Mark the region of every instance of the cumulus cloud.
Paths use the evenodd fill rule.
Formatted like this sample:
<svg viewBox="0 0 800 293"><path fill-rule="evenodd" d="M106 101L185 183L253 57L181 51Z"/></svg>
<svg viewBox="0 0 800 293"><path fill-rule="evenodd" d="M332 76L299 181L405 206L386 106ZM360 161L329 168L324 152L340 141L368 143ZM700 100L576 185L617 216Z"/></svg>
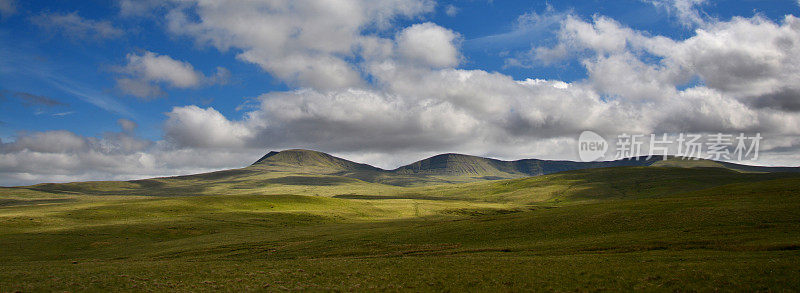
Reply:
<svg viewBox="0 0 800 293"><path fill-rule="evenodd" d="M45 13L32 17L31 21L38 26L48 31L61 33L70 38L84 40L89 39L93 39L97 40L115 38L122 36L124 32L107 21L100 21L82 18L76 11L69 13Z"/></svg>
<svg viewBox="0 0 800 293"><path fill-rule="evenodd" d="M535 79L517 80L503 74L432 66L437 62L424 61L429 66L417 66L406 61L411 55L400 53L401 59L377 59L365 65L365 72L374 78L375 88L329 90L304 89L261 95L261 106L238 119L228 119L212 109L185 107L185 111L203 113L218 127L190 126L199 122L183 123L167 136L179 136L193 128L221 128L219 141L205 137L174 139L184 148L219 146L250 148L269 146L277 148L306 147L344 153L360 154L381 164L387 162L389 154L411 152L459 151L505 157L523 154L545 157L559 151L540 149L525 152L520 149L544 146L535 142L548 141L568 146L580 131L590 129L612 136L621 133L695 132L699 133L728 132L760 132L771 137L800 136L800 116L792 112L798 99L792 90L795 67L795 17L788 16L780 25L758 18L737 18L698 30L695 36L682 40L650 35L624 26L610 18L598 16L589 21L572 16L566 17L558 34L559 42L548 50L563 50L563 58L577 56L585 67L588 78L574 82ZM699 62L710 51L728 58L726 62ZM751 66L774 69L758 71L761 75L746 75ZM741 52L739 58L725 51ZM749 76L743 80L736 79L737 74ZM712 66L727 66L723 70ZM701 81L692 84L694 77Z"/></svg>
<svg viewBox="0 0 800 293"><path fill-rule="evenodd" d="M458 34L450 30L429 22L425 23L417 24L411 26L398 33L396 37L397 47L400 54L409 62L413 62L433 67L452 67L458 65L460 57L456 44L460 38Z"/></svg>
<svg viewBox="0 0 800 293"><path fill-rule="evenodd" d="M572 14L552 14L545 16L533 14L536 24L543 23L543 28L552 27L548 23L557 22L556 34L557 38L557 45L550 47L533 47L528 51L506 59L506 66L532 67L539 65L550 65L561 61L576 54L588 49L599 54L618 53L628 50L629 41L636 40L648 40L648 38L633 30L623 26L613 19L599 15L595 15L592 22L587 22ZM656 45L657 41L669 42L666 38L657 38L649 42L641 42L650 45Z"/></svg>
<svg viewBox="0 0 800 293"><path fill-rule="evenodd" d="M746 104L755 105L760 108L769 108L793 111L792 95L800 82L798 72L800 65L800 20L788 14L780 24L756 16L752 18L736 17L727 22L717 22L697 30L695 36L679 41L659 36L650 36L623 26L614 20L601 16L587 22L573 16L565 20L559 33L559 43L552 47L540 47L532 50L534 58L541 60L552 57L554 51L563 58L575 56L581 57L589 75L589 79L601 93L624 99L645 100L665 99L676 96L678 88L688 85L695 77L701 81L703 86ZM658 62L648 62L654 56Z"/></svg>
<svg viewBox="0 0 800 293"><path fill-rule="evenodd" d="M302 148L317 149L383 167L394 167L438 153L458 152L509 159L531 158L576 159L575 139L584 130L593 130L611 138L622 133L762 133L764 139L760 164L797 164L800 141L800 119L798 90L800 66L800 21L792 15L776 22L757 17L707 22L686 39L675 39L637 31L603 15L585 19L570 14L559 18L553 46L530 48L527 63L541 65L574 57L585 69L587 78L569 82L547 79L517 79L497 72L459 69L458 34L432 23L419 23L378 36L365 33L365 27L380 31L396 17L414 17L428 11L424 2L351 1L345 10L325 9L315 2L305 6L242 2L232 6L205 2L179 5L168 14L171 30L222 50L235 49L240 60L255 63L277 78L298 87L290 90L262 94L238 116L227 116L212 107L181 106L166 113L163 140L152 142L136 138L127 122L119 121L123 131L88 138L68 132L21 133L14 142L4 142L0 150L0 178L34 181L49 178L26 166L54 165L52 173L73 178L92 177L104 171L119 177L174 174L244 166L271 149ZM149 52L129 55L123 76L146 93L160 90L160 86L195 87L210 79L185 62ZM66 142L53 147L51 140Z"/></svg>
<svg viewBox="0 0 800 293"><path fill-rule="evenodd" d="M230 168L239 167L252 163L254 157L260 157L262 150L224 149L179 149L164 141L155 142L135 136L131 130L136 126L132 121L121 119L119 123L123 131L103 133L99 136L82 136L66 130L18 133L12 142L0 141L0 186L8 186L46 182L64 182L94 180L126 180L203 172L221 168Z"/></svg>
<svg viewBox="0 0 800 293"><path fill-rule="evenodd" d="M165 55L161 55L151 52L144 52L144 55L130 54L127 55L128 63L123 71L138 76L147 81L165 82L175 87L185 88L199 85L203 77L202 73L195 71L192 65L187 62L179 61Z"/></svg>
<svg viewBox="0 0 800 293"><path fill-rule="evenodd" d="M459 11L458 7L455 6L451 4L450 4L446 6L444 11L447 16L453 17L457 15Z"/></svg>
<svg viewBox="0 0 800 293"><path fill-rule="evenodd" d="M426 0L402 1L398 0L359 0L355 1L325 1L273 2L241 1L225 4L207 1L189 1L171 10L167 16L169 30L176 34L191 36L200 44L209 44L224 52L232 47L242 51L237 55L238 59L258 65L273 76L293 86L332 89L364 85L363 79L357 68L347 61L362 54L362 46L374 45L376 37L364 32L368 29L386 30L395 18L411 18L433 10L434 2Z"/></svg>
<svg viewBox="0 0 800 293"><path fill-rule="evenodd" d="M590 52L589 56L615 54L628 52L639 53L646 49L655 52L666 52L676 41L665 37L657 36L651 37L644 33L625 27L613 19L599 15L594 16L591 22L585 21L579 17L570 14L565 16L561 22L561 27L557 32L558 43L552 47L534 47L529 52L528 61L548 65L573 56L584 57L579 53Z"/></svg>
<svg viewBox="0 0 800 293"><path fill-rule="evenodd" d="M28 150L33 152L46 153L63 153L74 152L82 149L88 145L88 142L82 137L68 131L48 131L46 132L39 132L28 135L24 135L20 137L14 142L3 145L3 151L15 151Z"/></svg>
<svg viewBox="0 0 800 293"><path fill-rule="evenodd" d="M181 146L187 146L203 148L218 147L242 147L244 141L252 136L250 129L240 123L232 122L227 119L220 113L212 108L203 109L193 105L184 107L175 107L167 114L169 118L166 122L164 129L167 140Z"/></svg>
<svg viewBox="0 0 800 293"><path fill-rule="evenodd" d="M216 75L207 77L201 72L194 69L190 63L184 61L176 60L169 56L146 51L142 54L131 53L127 55L127 64L115 70L124 76L117 78L117 87L125 93L141 98L150 98L159 96L164 94L160 84L178 88L194 88L202 85L227 83L230 73L227 69L218 66Z"/></svg>
<svg viewBox="0 0 800 293"><path fill-rule="evenodd" d="M67 131L50 131L36 133L20 134L14 142L0 142L0 186L9 186L47 182L64 182L94 180L126 180L202 172L222 168L240 167L252 162L252 158L261 155L261 150L227 150L223 149L205 150L194 150L176 149L161 143L156 143L119 132L107 133L99 137L83 137Z"/></svg>
<svg viewBox="0 0 800 293"><path fill-rule="evenodd" d="M260 97L261 104L258 109L248 112L239 120L229 120L212 108L203 109L192 106L176 108L169 114L167 138L184 148L226 147L253 148L268 146L275 148L306 147L338 152L393 152L413 149L419 151L452 150L483 152L492 148L496 154L510 155L509 143L520 146L540 140L555 139L591 128L612 131L643 131L641 124L625 123L640 118L638 113L629 113L606 102L584 85L545 80L532 80L516 81L505 75L477 70L416 71L412 74L396 68L388 70L381 75L393 79L390 87L382 91L358 89L322 92L309 89L265 94Z"/></svg>
<svg viewBox="0 0 800 293"><path fill-rule="evenodd" d="M717 23L697 31L696 35L678 44L674 51L658 52L685 70L690 70L704 80L708 86L741 98L765 95L788 88L796 88L800 80L800 20L790 14L780 23L774 23L761 17L747 18L735 18L728 22Z"/></svg>

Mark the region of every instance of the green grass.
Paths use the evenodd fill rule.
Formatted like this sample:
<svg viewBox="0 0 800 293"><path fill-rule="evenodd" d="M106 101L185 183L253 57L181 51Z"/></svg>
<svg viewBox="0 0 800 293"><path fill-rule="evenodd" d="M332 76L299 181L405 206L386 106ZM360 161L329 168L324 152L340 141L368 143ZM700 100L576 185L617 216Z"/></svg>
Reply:
<svg viewBox="0 0 800 293"><path fill-rule="evenodd" d="M800 284L800 174L743 174L722 169L629 167L575 171L521 179L449 185L398 187L327 175L315 184L304 184L321 175L290 172L275 174L239 173L234 176L150 180L142 182L101 182L0 189L0 291L165 291L349 290L362 291L631 291L797 291ZM181 194L182 187L196 191Z"/></svg>

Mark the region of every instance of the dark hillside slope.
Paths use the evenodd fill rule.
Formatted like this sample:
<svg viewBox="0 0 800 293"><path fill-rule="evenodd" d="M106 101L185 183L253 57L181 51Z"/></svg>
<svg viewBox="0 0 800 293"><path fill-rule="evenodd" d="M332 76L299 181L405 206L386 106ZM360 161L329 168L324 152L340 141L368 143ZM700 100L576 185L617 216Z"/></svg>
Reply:
<svg viewBox="0 0 800 293"><path fill-rule="evenodd" d="M643 157L636 159L625 159L613 161L591 162L559 161L532 159L526 159L514 161L507 161L453 153L434 156L396 169L391 171L400 174L415 174L441 176L455 175L460 176L467 176L477 179L505 179L543 175L566 171L585 169L630 166L648 166L660 160L660 158L647 159Z"/></svg>

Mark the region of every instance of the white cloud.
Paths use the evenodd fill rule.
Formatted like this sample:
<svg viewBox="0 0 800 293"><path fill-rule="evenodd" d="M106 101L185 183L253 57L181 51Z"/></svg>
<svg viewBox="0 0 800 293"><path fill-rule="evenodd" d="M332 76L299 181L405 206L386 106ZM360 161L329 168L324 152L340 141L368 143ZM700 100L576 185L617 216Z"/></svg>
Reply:
<svg viewBox="0 0 800 293"><path fill-rule="evenodd" d="M45 13L32 17L31 21L38 26L42 28L50 31L62 33L70 38L77 39L107 39L121 37L124 33L122 30L114 26L108 21L99 21L83 18L76 12L63 14L57 13Z"/></svg>
<svg viewBox="0 0 800 293"><path fill-rule="evenodd" d="M510 31L481 37L464 41L464 47L474 49L491 49L510 53L519 50L524 50L530 48L531 44L547 42L551 39L553 31L558 31L563 21L572 14L570 11L555 11L552 7L548 6L546 10L540 13L534 12L530 12L520 15L516 20ZM515 53L505 60L506 66L532 67L528 55L531 53L525 54ZM558 59L562 56L556 56Z"/></svg>
<svg viewBox="0 0 800 293"><path fill-rule="evenodd" d="M701 12L698 10L698 6L702 6L708 2L707 0L642 0L657 7L662 8L675 15L681 24L687 27L701 26L707 23Z"/></svg>
<svg viewBox="0 0 800 293"><path fill-rule="evenodd" d="M305 7L276 6L266 10L268 3L225 5L204 2L171 11L172 30L224 50L234 47L240 59L257 64L287 83L304 86L288 91L267 93L258 97L256 106L239 117L227 117L215 109L191 105L173 108L166 116L163 141L149 142L134 137L132 127L120 122L124 131L95 138L64 132L22 134L0 148L0 178L28 182L50 178L122 178L175 174L247 165L269 149L308 148L329 152L384 167L395 167L436 153L459 152L510 159L529 158L576 159L574 140L582 130L593 130L610 137L623 133L716 133L761 132L766 138L760 164L797 164L800 144L800 58L800 21L791 15L777 23L757 17L707 23L687 39L674 39L631 29L610 18L597 15L588 21L574 16L542 19L542 24L557 18L560 24L553 47L531 48L525 64L546 64L556 58L577 58L586 70L587 78L571 82L539 79L516 79L502 73L453 68L460 62L456 33L431 23L416 24L394 33L395 40L363 33L365 25L381 30L396 17L414 17L426 11L412 2L347 2L360 7L319 11L318 2ZM188 63L148 52L130 56L120 81L148 95L161 90L160 86L195 87L227 74L206 77ZM197 12L196 20L181 19L191 12Z"/></svg>
<svg viewBox="0 0 800 293"><path fill-rule="evenodd" d="M460 60L460 55L456 46L460 36L452 31L429 22L428 23L416 24L403 30L396 36L397 48L399 52L407 61L439 68L457 66Z"/></svg>
<svg viewBox="0 0 800 293"><path fill-rule="evenodd" d="M307 89L262 95L260 108L249 112L240 120L230 120L220 115L212 117L218 124L245 128L248 135L223 140L237 142L237 148L279 148L304 147L343 153L365 158L379 165L391 165L391 154L428 153L454 151L510 157L521 154L544 157L557 153L571 159L574 154L544 149L536 142L549 141L568 146L579 132L589 128L605 134L669 132L759 132L771 138L800 136L800 115L792 110L798 97L785 90L792 87L796 64L794 51L795 18L790 16L780 25L757 18L738 18L698 30L696 36L683 40L654 36L625 27L612 19L598 16L589 23L575 17L565 17L556 47L564 49L564 57L580 56L589 78L571 83L555 80L515 80L506 75L478 70L438 69L410 64L402 59L374 59L365 64L364 71L375 79L375 88L320 90ZM763 75L742 87L729 87L725 81L741 74L736 70L749 67L779 66L766 72L785 72L789 75ZM727 57L726 70L706 69L693 58L708 53ZM760 102L778 101L777 105L755 105L749 96L766 93L780 94ZM746 58L732 58L723 50L740 51ZM205 142L193 145L191 140L184 140L183 148L210 145ZM693 75L702 81L697 84L689 84ZM768 86L761 85L760 78L771 80ZM780 111L773 109L789 105Z"/></svg>
<svg viewBox="0 0 800 293"><path fill-rule="evenodd" d="M175 60L170 57L165 55L161 55L151 52L144 52L144 55L130 54L127 55L128 63L124 70L132 74L137 75L147 81L165 82L175 87L183 88L192 87L199 85L203 77L202 73L195 71L192 65L187 62Z"/></svg>
<svg viewBox="0 0 800 293"><path fill-rule="evenodd" d="M39 132L23 136L19 138L14 142L4 146L4 150L28 150L43 153L55 153L74 152L83 149L89 144L85 139L71 132L65 131L49 131L47 132Z"/></svg>
<svg viewBox="0 0 800 293"><path fill-rule="evenodd" d="M167 113L168 119L164 126L165 135L169 141L181 146L188 146L204 148L217 147L242 147L244 141L252 136L250 129L239 123L232 122L227 119L220 113L213 108L203 109L196 106L187 106L185 107L174 107L171 112Z"/></svg>
<svg viewBox="0 0 800 293"><path fill-rule="evenodd" d="M598 15L594 16L592 22L587 22L572 14L556 14L546 19L560 22L560 27L557 31L557 45L550 47L533 47L529 51L510 58L506 61L506 65L515 66L530 67L540 64L549 65L586 50L590 50L594 53L601 54L621 53L627 51L635 44L637 50L643 47L663 47L667 43L673 42L669 39L661 37L650 38L638 32L623 26L613 19Z"/></svg>
<svg viewBox="0 0 800 293"><path fill-rule="evenodd" d="M131 53L127 55L127 64L116 70L126 76L117 78L117 85L119 89L128 94L142 98L150 98L159 96L165 94L159 85L162 84L177 88L192 88L207 84L221 84L226 83L231 73L226 69L221 67L217 67L217 73L211 77L206 77L202 72L195 70L193 66L188 62L176 60L166 55L160 55L156 53L145 51L142 55Z"/></svg>
<svg viewBox="0 0 800 293"><path fill-rule="evenodd" d="M542 60L556 52L563 58L576 55L582 58L589 74L589 81L594 82L600 92L625 99L642 100L665 99L676 95L677 89L686 85L695 77L705 86L746 104L758 107L797 112L800 108L797 104L800 80L800 19L788 14L781 23L775 23L757 16L752 18L737 17L725 22L716 22L697 30L695 35L684 40L674 40L659 36L650 36L623 26L607 17L595 17L592 22L586 22L575 17L566 18L559 35L559 44L549 48L534 48L532 58ZM646 62L648 56L657 58L658 62Z"/></svg>
<svg viewBox="0 0 800 293"><path fill-rule="evenodd" d="M191 1L172 10L167 16L169 30L176 34L192 36L199 44L210 44L222 51L234 48L242 51L237 55L240 60L256 64L275 77L293 86L332 89L363 85L363 80L356 67L346 61L359 55L362 43L371 43L375 37L363 33L368 28L386 29L393 20L399 17L411 18L432 11L434 6L432 2L427 0L403 1L399 0L317 1L304 0L291 2L275 1L271 2L239 1L225 4L208 1Z"/></svg>
<svg viewBox="0 0 800 293"><path fill-rule="evenodd" d="M455 6L451 4L450 4L445 7L445 14L448 16L453 17L457 15L459 11L459 9Z"/></svg>
<svg viewBox="0 0 800 293"><path fill-rule="evenodd" d="M779 24L758 17L750 18L735 18L728 22L715 23L697 31L696 35L680 43L672 50L662 53L669 60L698 75L711 87L741 98L752 97L774 93L779 90L787 88L799 89L800 80L800 19L790 15Z"/></svg>
<svg viewBox="0 0 800 293"><path fill-rule="evenodd" d="M222 168L240 167L252 163L253 158L261 155L262 150L194 149L177 149L165 141L154 142L134 136L126 122L120 121L124 132L108 132L99 137L84 137L68 131L49 131L18 134L15 141L9 142L0 141L0 186L31 184L43 182L62 182L96 180L124 180L197 173Z"/></svg>
<svg viewBox="0 0 800 293"><path fill-rule="evenodd" d="M262 155L261 150L231 151L223 149L205 150L171 149L157 145L149 147L145 151L113 152L106 151L102 145L93 145L79 152L67 153L45 153L26 150L14 152L0 152L0 186L11 186L50 182L66 182L96 180L126 180L199 173L224 168L237 168L253 162L252 158ZM102 138L101 140L116 140L115 144L120 145L119 138Z"/></svg>
<svg viewBox="0 0 800 293"><path fill-rule="evenodd" d="M511 141L516 146L571 134L587 128L602 128L610 130L638 130L636 124L621 123L636 118L601 101L599 96L580 85L571 85L558 81L533 80L517 81L501 74L475 70L425 70L402 68L393 68L379 74L379 78L391 79L384 91L353 89L321 92L309 89L262 95L259 109L248 112L243 120L231 121L212 109L201 109L193 106L174 109L167 124L167 138L185 148L210 147L262 148L266 146L273 148L305 147L338 152L358 152L387 153L412 150L420 152L436 150L482 152L492 149L495 154L509 155Z"/></svg>

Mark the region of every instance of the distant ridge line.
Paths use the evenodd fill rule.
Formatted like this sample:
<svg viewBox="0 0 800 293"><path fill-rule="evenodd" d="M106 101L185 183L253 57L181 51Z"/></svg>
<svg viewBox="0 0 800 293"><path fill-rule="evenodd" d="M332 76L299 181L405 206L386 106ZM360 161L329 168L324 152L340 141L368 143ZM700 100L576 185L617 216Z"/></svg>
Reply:
<svg viewBox="0 0 800 293"><path fill-rule="evenodd" d="M447 153L436 155L390 170L384 169L361 163L351 161L318 151L299 149L290 149L282 151L270 151L250 166L257 166L263 164L296 164L300 166L326 166L344 171L367 170L376 171L389 174L424 175L467 175L475 177L511 177L544 175L558 172L585 169L609 167L638 166L653 166L694 168L709 167L730 169L742 172L800 172L800 167L773 167L755 166L701 159L694 160L670 155L665 161L662 156L644 156L624 158L619 160L585 162L564 160L523 159L510 161L456 153Z"/></svg>

